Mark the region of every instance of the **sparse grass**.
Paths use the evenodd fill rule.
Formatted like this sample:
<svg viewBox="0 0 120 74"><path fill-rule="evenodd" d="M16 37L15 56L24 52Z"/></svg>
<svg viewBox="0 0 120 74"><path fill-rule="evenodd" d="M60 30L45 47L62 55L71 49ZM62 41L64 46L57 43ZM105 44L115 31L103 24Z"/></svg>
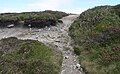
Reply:
<svg viewBox="0 0 120 74"><path fill-rule="evenodd" d="M3 39L0 41L0 45L3 49L0 49L0 55L3 55L0 58L0 74L14 74L18 73L27 74L59 74L61 62L62 59L61 52L57 51L59 52L54 52L53 49L52 49L37 41L29 40L19 40L13 37L5 39ZM7 50L4 50L6 49L5 46L7 46ZM11 46L12 44L12 48Z"/></svg>
<svg viewBox="0 0 120 74"><path fill-rule="evenodd" d="M69 30L70 30L70 35L74 40L75 44L74 45L74 49L75 53L79 55L79 59L82 66L87 74L120 74L120 39L120 19L117 8L115 10L116 6L99 6L92 9L90 9L82 13L78 19L73 23ZM119 6L119 5L117 6L118 8Z"/></svg>

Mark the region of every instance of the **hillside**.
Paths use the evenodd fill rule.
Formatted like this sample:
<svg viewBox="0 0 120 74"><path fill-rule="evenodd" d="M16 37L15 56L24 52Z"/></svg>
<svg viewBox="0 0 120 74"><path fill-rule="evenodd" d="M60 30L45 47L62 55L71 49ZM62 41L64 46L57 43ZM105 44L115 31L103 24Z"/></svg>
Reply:
<svg viewBox="0 0 120 74"><path fill-rule="evenodd" d="M30 24L32 26L30 27L41 28L42 28L46 26L55 26L57 22L63 22L58 19L62 19L60 18L67 16L68 14L63 12L57 11L45 10L47 11L37 12L30 12L16 13L1 13L0 16L0 27L6 27L10 25L19 26L29 27Z"/></svg>
<svg viewBox="0 0 120 74"><path fill-rule="evenodd" d="M79 54L79 59L80 63L84 69L84 71L88 74L120 74L120 5L115 5L117 6L100 6L90 9L86 11L81 14L80 15L74 23L73 23L69 29L70 33L68 34L73 38L74 42L74 51L78 56Z"/></svg>
<svg viewBox="0 0 120 74"><path fill-rule="evenodd" d="M30 40L21 40L14 37L9 37L11 38L7 38L0 40L0 74L59 74L61 64L62 60L61 52L57 51L57 50L55 51L52 49L46 46L42 43L38 41Z"/></svg>

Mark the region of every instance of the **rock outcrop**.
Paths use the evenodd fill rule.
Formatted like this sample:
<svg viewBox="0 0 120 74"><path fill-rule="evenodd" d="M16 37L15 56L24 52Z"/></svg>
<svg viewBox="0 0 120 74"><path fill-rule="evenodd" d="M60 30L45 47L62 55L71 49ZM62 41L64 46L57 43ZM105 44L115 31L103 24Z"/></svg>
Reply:
<svg viewBox="0 0 120 74"><path fill-rule="evenodd" d="M14 26L16 26L20 23L19 22L18 20L0 20L0 27L7 27L12 24L14 24Z"/></svg>
<svg viewBox="0 0 120 74"><path fill-rule="evenodd" d="M55 21L57 20L49 19L28 19L30 20L25 20L24 25L24 26L29 27L30 24L32 26L30 27L38 28L42 28L46 26L55 26L57 22Z"/></svg>

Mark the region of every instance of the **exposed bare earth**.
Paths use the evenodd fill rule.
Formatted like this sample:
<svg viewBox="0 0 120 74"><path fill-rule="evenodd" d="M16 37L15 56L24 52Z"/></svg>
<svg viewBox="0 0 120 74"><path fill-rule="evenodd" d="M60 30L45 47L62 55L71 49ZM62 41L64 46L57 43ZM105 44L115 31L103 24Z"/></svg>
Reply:
<svg viewBox="0 0 120 74"><path fill-rule="evenodd" d="M78 16L79 15L71 15L66 17L65 17L61 19L63 22L63 24L58 24L57 26L53 26L48 28L40 29L35 29L29 30L31 29L16 28L12 28L0 29L0 39L7 37L16 37L20 39L28 39L37 40L44 43L45 44L52 47L56 47L58 50L62 51L63 57L62 65L60 74L85 74L82 72L82 68L76 68L76 66L79 62L78 63L77 57L73 52L73 47L71 45L71 41L72 41L70 37L68 35L68 30L70 26L73 22Z"/></svg>

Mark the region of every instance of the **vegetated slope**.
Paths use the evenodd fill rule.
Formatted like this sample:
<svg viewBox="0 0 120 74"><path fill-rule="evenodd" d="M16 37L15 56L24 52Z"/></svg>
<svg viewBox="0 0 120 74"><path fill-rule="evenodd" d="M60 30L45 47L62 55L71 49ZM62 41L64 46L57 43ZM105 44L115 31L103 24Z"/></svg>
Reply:
<svg viewBox="0 0 120 74"><path fill-rule="evenodd" d="M9 37L11 38L7 38L0 40L0 74L59 74L61 62L62 59L61 54L59 51L52 51L54 50L46 46L38 41L30 40L20 40L14 37Z"/></svg>
<svg viewBox="0 0 120 74"><path fill-rule="evenodd" d="M75 21L69 29L70 31L70 35L74 40L75 41L74 48L75 53L79 55L79 59L82 66L85 69L86 73L91 74L120 74L120 5L116 5L118 6L102 6L96 7L92 9L90 9L86 11L81 14L80 14L79 18Z"/></svg>
<svg viewBox="0 0 120 74"><path fill-rule="evenodd" d="M27 28L30 23L32 27L38 27L39 28L52 25L56 25L57 22L62 22L58 19L61 19L63 17L69 15L66 13L58 11L54 11L46 10L47 11L39 12L30 12L16 13L1 13L0 16L0 27L6 27L7 25L14 24L16 26L17 25L21 25L21 23L20 21L21 21L25 22L23 24L22 22L23 26L27 26Z"/></svg>

